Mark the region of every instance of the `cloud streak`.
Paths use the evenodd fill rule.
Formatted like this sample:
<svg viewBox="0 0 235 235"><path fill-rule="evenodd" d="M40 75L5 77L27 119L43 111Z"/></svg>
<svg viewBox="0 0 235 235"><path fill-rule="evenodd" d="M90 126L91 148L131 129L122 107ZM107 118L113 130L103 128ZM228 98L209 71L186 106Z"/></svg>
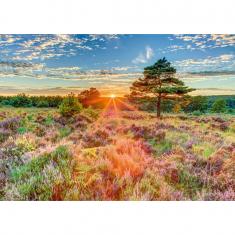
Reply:
<svg viewBox="0 0 235 235"><path fill-rule="evenodd" d="M213 57L211 56L201 59L189 59L177 61L176 60L173 64L182 71L185 72L190 72L209 71L222 71L220 70L234 71L235 67L235 55L231 54L221 54L223 55Z"/></svg>
<svg viewBox="0 0 235 235"><path fill-rule="evenodd" d="M144 54L142 51L134 60L133 58L132 62L135 64L146 63L153 58L154 54L154 53L153 49L149 46L146 46Z"/></svg>

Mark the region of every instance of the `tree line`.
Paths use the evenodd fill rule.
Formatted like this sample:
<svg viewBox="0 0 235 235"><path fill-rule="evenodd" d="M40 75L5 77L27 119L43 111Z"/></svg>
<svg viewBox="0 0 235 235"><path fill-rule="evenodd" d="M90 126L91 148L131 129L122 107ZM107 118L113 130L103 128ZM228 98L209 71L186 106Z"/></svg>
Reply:
<svg viewBox="0 0 235 235"><path fill-rule="evenodd" d="M235 113L235 96L229 96L191 96L187 97L187 99L179 101L180 100L163 100L161 104L161 111L164 113L178 113L182 112L187 113L191 113L197 115L208 113ZM156 102L156 98L152 97L147 97L137 98L128 96L129 101L139 109L143 111L153 112L157 112Z"/></svg>
<svg viewBox="0 0 235 235"><path fill-rule="evenodd" d="M235 96L230 95L228 96L189 96L183 100L178 100L166 99L161 102L161 111L165 113L177 113L182 112L189 113L200 114L212 112L219 113L235 113ZM60 96L28 96L24 94L19 94L15 96L0 96L0 106L24 107L53 108L58 108L64 99L64 97ZM125 99L143 111L156 112L157 110L156 101L156 97L145 97L137 98L133 96L128 95ZM98 95L95 96L93 92L90 93L88 90L82 92L83 98L76 96L79 102L85 107L101 108L104 106L103 102L105 98L102 98ZM125 106L122 106L122 109L125 109ZM95 99L98 102L94 102Z"/></svg>
<svg viewBox="0 0 235 235"><path fill-rule="evenodd" d="M13 96L0 96L0 105L2 106L23 107L29 107L48 108L58 108L61 104L65 98L65 97L57 95L58 96L29 96L23 93ZM80 92L78 95L71 94L67 95L70 97L73 96L77 98L80 103L85 107L91 106L95 106L94 104L94 100L97 100L97 103L99 103L100 96L100 92L95 88L90 88L89 90L85 90Z"/></svg>

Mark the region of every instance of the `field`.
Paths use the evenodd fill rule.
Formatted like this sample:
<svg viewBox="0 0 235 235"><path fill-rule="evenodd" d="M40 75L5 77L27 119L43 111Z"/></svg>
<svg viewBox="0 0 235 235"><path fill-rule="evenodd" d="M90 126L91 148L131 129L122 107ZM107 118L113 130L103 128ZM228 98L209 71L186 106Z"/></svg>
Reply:
<svg viewBox="0 0 235 235"><path fill-rule="evenodd" d="M68 119L60 115L57 109L49 108L0 108L0 200L235 200L235 117L229 114L196 116L181 114L165 114L162 119L157 119L155 114L136 110L129 111L113 110L95 110L88 108Z"/></svg>

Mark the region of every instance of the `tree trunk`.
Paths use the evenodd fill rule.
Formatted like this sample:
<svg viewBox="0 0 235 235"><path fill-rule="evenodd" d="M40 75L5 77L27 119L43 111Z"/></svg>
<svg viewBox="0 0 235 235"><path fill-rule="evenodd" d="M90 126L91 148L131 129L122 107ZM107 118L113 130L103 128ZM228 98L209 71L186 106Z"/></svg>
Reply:
<svg viewBox="0 0 235 235"><path fill-rule="evenodd" d="M160 118L161 116L161 95L159 95L157 99L157 118Z"/></svg>

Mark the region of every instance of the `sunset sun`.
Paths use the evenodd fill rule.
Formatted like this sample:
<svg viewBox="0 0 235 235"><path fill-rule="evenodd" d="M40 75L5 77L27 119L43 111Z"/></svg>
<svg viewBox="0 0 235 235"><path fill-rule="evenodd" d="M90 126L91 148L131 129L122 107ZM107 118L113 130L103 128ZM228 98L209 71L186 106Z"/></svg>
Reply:
<svg viewBox="0 0 235 235"><path fill-rule="evenodd" d="M112 99L116 98L116 95L115 94L111 94L110 97L110 98L114 98Z"/></svg>

